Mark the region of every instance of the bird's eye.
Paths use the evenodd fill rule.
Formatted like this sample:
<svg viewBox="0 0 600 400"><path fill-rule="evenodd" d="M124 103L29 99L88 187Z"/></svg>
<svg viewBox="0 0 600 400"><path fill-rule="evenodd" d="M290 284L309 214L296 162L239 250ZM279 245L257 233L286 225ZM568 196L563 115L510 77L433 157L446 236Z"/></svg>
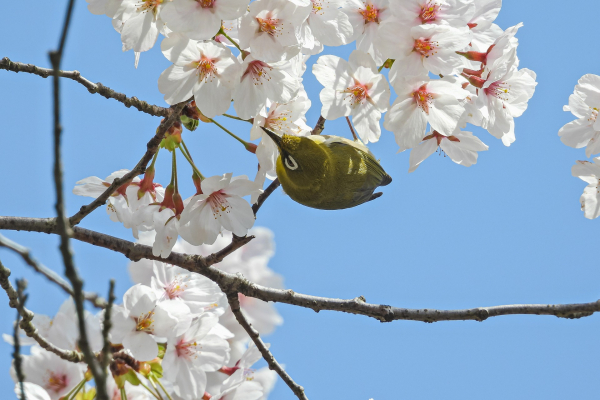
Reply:
<svg viewBox="0 0 600 400"><path fill-rule="evenodd" d="M285 157L284 162L287 168L291 170L295 170L299 167L298 166L297 162L289 155Z"/></svg>

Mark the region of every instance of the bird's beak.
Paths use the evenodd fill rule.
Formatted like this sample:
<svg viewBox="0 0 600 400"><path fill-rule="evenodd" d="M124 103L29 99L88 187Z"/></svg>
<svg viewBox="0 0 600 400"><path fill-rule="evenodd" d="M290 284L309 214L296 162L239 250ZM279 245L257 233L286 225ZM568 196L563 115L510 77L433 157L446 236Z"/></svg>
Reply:
<svg viewBox="0 0 600 400"><path fill-rule="evenodd" d="M261 127L264 131L275 143L278 147L279 148L281 148L280 143L281 145L281 137L277 135L277 134L263 127Z"/></svg>

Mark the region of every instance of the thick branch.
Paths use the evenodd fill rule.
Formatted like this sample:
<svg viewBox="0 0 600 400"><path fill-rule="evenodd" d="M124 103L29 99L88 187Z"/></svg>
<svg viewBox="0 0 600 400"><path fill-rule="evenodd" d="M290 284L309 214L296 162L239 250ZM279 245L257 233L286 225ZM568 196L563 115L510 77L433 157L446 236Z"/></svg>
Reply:
<svg viewBox="0 0 600 400"><path fill-rule="evenodd" d="M233 292L233 293L228 294L228 300L233 314L238 322L248 334L259 350L263 358L267 363L270 369L276 371L283 380L300 400L308 400L304 392L304 388L296 383L277 361L267 347L260 337L259 333L252 326L245 317L241 309L238 297L238 293Z"/></svg>
<svg viewBox="0 0 600 400"><path fill-rule="evenodd" d="M124 94L116 91L99 83L93 83L87 79L81 76L79 71L61 71L58 72L59 77L64 77L75 81L81 84L91 93L97 93L108 99L114 99L122 103L129 108L132 106L140 111L151 115L164 117L168 116L170 112L169 108L162 107L150 104L135 97L128 97ZM4 57L0 62L0 68L9 71L30 73L45 78L53 75L52 69L42 68L32 64L26 64L19 62L13 62L8 57Z"/></svg>
<svg viewBox="0 0 600 400"><path fill-rule="evenodd" d="M24 247L1 235L0 236L0 247L4 247L11 250L20 255L24 262L33 268L37 272L44 276L49 280L57 285L72 297L73 295L73 291L71 287L68 283L52 270L41 264L30 255L30 250ZM105 308L106 304L105 300L100 297L97 293L83 292L84 298L97 308Z"/></svg>
<svg viewBox="0 0 600 400"><path fill-rule="evenodd" d="M411 309L367 303L361 296L354 299L339 299L314 296L297 293L292 290L284 290L269 288L250 282L242 276L230 274L212 267L217 262L210 257L204 257L173 252L166 258L155 257L152 253L152 247L135 243L86 229L75 227L73 238L97 246L106 248L123 254L132 261L138 261L143 258L165 262L205 276L217 283L225 293L234 291L265 301L279 302L308 308L318 312L322 310L339 311L371 317L383 322L398 320L408 320L428 322L459 320L471 320L482 321L490 317L506 315L552 315L562 318L579 318L588 316L600 311L600 301L572 304L527 304L505 305L457 310ZM0 217L0 229L21 230L49 233L56 233L51 219L46 219L15 217Z"/></svg>
<svg viewBox="0 0 600 400"><path fill-rule="evenodd" d="M326 119L322 116L319 116L319 118L311 134L314 135L320 135L323 130L324 130L325 124Z"/></svg>
<svg viewBox="0 0 600 400"><path fill-rule="evenodd" d="M9 269L3 266L0 261L0 285L7 293L10 307L16 309L20 312L22 319L20 323L20 326L28 336L34 339L42 348L55 354L65 360L77 363L83 361L83 354L76 351L70 351L59 348L53 345L40 335L38 333L32 322L34 315L34 313L24 307L21 307L18 298L18 293L17 293L8 279L11 273Z"/></svg>
<svg viewBox="0 0 600 400"><path fill-rule="evenodd" d="M183 102L171 107L169 116L161 122L153 138L147 144L147 151L133 169L122 177L115 179L109 187L97 198L88 205L81 207L81 210L68 219L72 226L76 225L84 218L97 208L104 204L111 195L122 185L137 176L144 173L148 164L158 150L158 148L165 134L174 122L179 120L180 115L187 102Z"/></svg>

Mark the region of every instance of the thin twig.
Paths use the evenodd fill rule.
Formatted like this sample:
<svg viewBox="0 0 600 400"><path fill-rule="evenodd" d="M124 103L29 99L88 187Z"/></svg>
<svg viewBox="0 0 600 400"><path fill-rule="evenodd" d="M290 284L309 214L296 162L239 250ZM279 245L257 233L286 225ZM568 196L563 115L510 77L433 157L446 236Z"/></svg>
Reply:
<svg viewBox="0 0 600 400"><path fill-rule="evenodd" d="M263 358L267 363L270 370L275 370L293 392L300 400L308 400L304 392L304 388L296 383L277 361L267 347L260 337L259 333L252 326L245 317L241 309L238 297L238 293L232 292L227 295L232 312L238 322L248 334L260 352Z"/></svg>
<svg viewBox="0 0 600 400"><path fill-rule="evenodd" d="M79 352L65 350L57 347L38 334L37 330L33 324L34 313L24 307L21 307L19 301L17 292L13 287L9 280L10 270L2 265L0 260L0 286L4 289L8 296L9 300L9 306L19 311L21 315L22 319L19 325L23 330L27 336L33 338L42 348L55 354L61 358L67 361L78 363L83 361L83 354Z"/></svg>
<svg viewBox="0 0 600 400"><path fill-rule="evenodd" d="M128 241L75 226L73 238L97 246L118 252L135 262L143 258L165 262L205 276L217 283L225 293L235 291L265 301L279 302L308 308L317 312L323 310L338 311L371 317L382 322L388 322L396 320L409 320L427 322L458 320L469 320L482 321L488 318L506 315L549 315L569 319L586 317L600 311L600 300L587 303L565 304L520 304L453 310L423 309L413 309L394 307L389 305L373 304L367 303L362 296L351 299L338 299L307 295L288 290L275 289L256 284L236 275L230 274L213 267L216 261L210 261L212 256L204 257L173 252L166 258L155 257L152 253L152 247ZM55 234L56 228L51 219L16 217L0 217L0 229L21 230Z"/></svg>
<svg viewBox="0 0 600 400"><path fill-rule="evenodd" d="M140 111L153 116L159 116L164 117L168 116L170 112L169 108L162 107L150 104L135 97L128 97L124 94L116 91L100 83L94 83L83 77L79 71L66 71L58 70L59 77L67 78L79 83L85 87L91 93L97 93L108 99L114 99L123 104L128 108L133 107ZM45 78L53 75L53 69L39 67L35 65L11 61L8 57L4 57L0 62L0 69L18 73L23 72L33 74Z"/></svg>
<svg viewBox="0 0 600 400"><path fill-rule="evenodd" d="M24 387L25 377L22 368L22 358L20 352L19 325L21 318L21 313L26 301L27 297L24 292L28 283L23 279L16 280L17 286L17 293L19 304L18 306L16 320L13 335L13 343L14 349L13 356L15 372L21 393L20 400L26 400L25 388Z"/></svg>
<svg viewBox="0 0 600 400"><path fill-rule="evenodd" d="M277 177L258 198L257 201L252 207L253 212L255 216L262 205L265 201L280 185L280 182Z"/></svg>
<svg viewBox="0 0 600 400"><path fill-rule="evenodd" d="M49 280L57 285L72 297L73 295L73 291L71 287L68 283L52 270L40 263L31 256L30 250L11 240L1 235L0 236L0 247L4 247L11 250L20 255L24 262L33 268L37 272L44 276ZM98 293L84 292L84 298L97 308L102 309L106 307L106 303L104 299L99 297Z"/></svg>
<svg viewBox="0 0 600 400"><path fill-rule="evenodd" d="M314 135L320 135L323 130L324 130L325 124L326 119L322 116L319 116L319 118L311 134Z"/></svg>
<svg viewBox="0 0 600 400"><path fill-rule="evenodd" d="M170 108L168 117L162 121L157 130L155 135L147 144L147 151L134 168L122 177L115 179L112 183L104 192L88 205L82 206L80 210L69 219L71 226L76 225L84 218L97 208L104 204L111 195L122 185L137 176L144 173L148 164L156 152L165 134L174 122L178 121L181 113L188 101L174 105Z"/></svg>
<svg viewBox="0 0 600 400"><path fill-rule="evenodd" d="M55 185L56 197L57 230L60 237L60 249L65 269L65 274L71 283L73 291L73 298L77 315L79 332L79 346L96 383L97 396L98 400L108 400L108 393L106 387L106 370L102 369L90 346L86 328L83 289L83 282L78 273L74 262L70 244L70 239L73 233L70 223L66 216L63 193L63 178L61 148L62 129L60 116L61 112L60 105L60 85L59 72L75 0L69 0L58 49L49 53L49 57L52 64L53 72L54 146L54 163L53 176Z"/></svg>
<svg viewBox="0 0 600 400"><path fill-rule="evenodd" d="M351 123L349 117L345 117L345 118L347 122L353 137L355 141L358 140L357 136Z"/></svg>
<svg viewBox="0 0 600 400"><path fill-rule="evenodd" d="M102 328L103 347L101 353L101 366L102 370L106 370L106 369L110 363L110 356L111 344L109 340L109 333L112 327L111 315L114 302L116 298L114 294L115 282L112 278L109 283L108 302L104 312L103 329Z"/></svg>

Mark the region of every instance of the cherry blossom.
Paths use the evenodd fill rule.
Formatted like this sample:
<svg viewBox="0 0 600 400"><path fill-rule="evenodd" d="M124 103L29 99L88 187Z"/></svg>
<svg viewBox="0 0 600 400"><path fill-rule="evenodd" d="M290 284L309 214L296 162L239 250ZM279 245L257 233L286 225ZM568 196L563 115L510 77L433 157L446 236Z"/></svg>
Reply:
<svg viewBox="0 0 600 400"><path fill-rule="evenodd" d="M323 46L338 46L349 43L354 33L354 29L350 23L346 14L340 10L340 7L345 4L345 0L311 0L312 8L308 18L303 25L300 32L302 46L302 53L307 54L317 54L323 51Z"/></svg>
<svg viewBox="0 0 600 400"><path fill-rule="evenodd" d="M218 32L221 26L221 20L233 20L242 16L245 11L248 4L248 0L173 0L165 4L161 13L161 18L173 32L183 33L191 39L200 40L209 40Z"/></svg>
<svg viewBox="0 0 600 400"><path fill-rule="evenodd" d="M430 72L434 74L451 75L459 73L465 64L465 59L455 52L466 49L471 40L471 32L467 26L459 28L444 24L429 24L415 26L411 28L394 19L381 25L378 45L384 57L396 60L391 69L396 75L408 77L422 75Z"/></svg>
<svg viewBox="0 0 600 400"><path fill-rule="evenodd" d="M84 376L85 365L70 362L62 359L56 355L45 350L37 346L32 346L30 355L21 356L23 357L22 369L27 381L36 384L46 391L51 400L57 400L65 395L78 384L80 383ZM33 389L37 392L40 393L40 389Z"/></svg>
<svg viewBox="0 0 600 400"><path fill-rule="evenodd" d="M150 285L155 292L159 301L166 301L185 304L193 314L201 314L207 311L214 311L218 304L224 302L224 295L216 284L204 276L190 272L179 267L159 262L153 262L153 273L151 277ZM222 314L222 308L217 314Z"/></svg>
<svg viewBox="0 0 600 400"><path fill-rule="evenodd" d="M218 317L212 314L204 314L197 319L183 335L168 340L167 349L162 364L165 378L175 383L175 393L184 400L190 400L199 398L205 393L207 382L206 371L216 371L228 361L229 351L229 346L226 340L215 334L210 333L212 329L218 322Z"/></svg>
<svg viewBox="0 0 600 400"><path fill-rule="evenodd" d="M351 52L348 62L336 56L327 55L319 57L317 63L313 65L313 72L319 81L324 87L320 94L320 98L323 105L321 115L327 119L336 119L340 117L352 115L354 124L357 132L363 142L378 142L381 131L379 124L381 113L387 111L390 97L390 89L384 76L378 73L377 68L371 56L359 50Z"/></svg>
<svg viewBox="0 0 600 400"><path fill-rule="evenodd" d="M17 383L15 386L15 392L17 399L23 399L25 398L29 400L51 400L51 398L47 391L38 385L34 383L28 382L23 382L23 393L21 390L21 384Z"/></svg>
<svg viewBox="0 0 600 400"><path fill-rule="evenodd" d="M473 50L478 51L486 51L503 32L499 26L493 23L497 16L501 8L502 0L479 0L474 2L475 10L474 14L468 22L468 25L472 33L472 39L470 44Z"/></svg>
<svg viewBox="0 0 600 400"><path fill-rule="evenodd" d="M600 122L596 120L600 109L600 76L590 74L586 74L580 79L575 87L574 92L569 98L569 104L562 109L569 111L578 119L568 123L561 128L558 133L562 142L568 146L576 148L586 147L586 156L589 157L594 154L600 153Z"/></svg>
<svg viewBox="0 0 600 400"><path fill-rule="evenodd" d="M475 2L468 0L403 0L401 1L390 1L390 8L398 23L411 27L423 24L446 24L457 27L462 27L466 25L475 13Z"/></svg>
<svg viewBox="0 0 600 400"><path fill-rule="evenodd" d="M228 173L221 176L215 176L204 179L201 184L202 193L192 197L181 215L181 224L185 224L185 228L180 233L183 238L190 243L197 245L205 243L212 244L224 228L238 236L245 236L254 223L254 215L249 204L243 197L261 191L258 184L249 180L246 176L232 177L232 173Z"/></svg>
<svg viewBox="0 0 600 400"><path fill-rule="evenodd" d="M233 93L234 107L238 116L245 119L252 118L267 106L267 101L282 103L286 103L296 96L301 87L301 83L297 77L284 70L284 66L289 67L289 63L282 62L274 63L268 63L249 55L244 60L242 66L242 76Z"/></svg>
<svg viewBox="0 0 600 400"><path fill-rule="evenodd" d="M377 64L381 64L385 59L381 54L378 45L378 32L381 24L390 18L392 14L389 8L389 4L388 0L346 0L345 4L341 9L347 16L349 21L353 28L353 34L350 40L352 41L356 40L356 49L362 51L371 55Z"/></svg>
<svg viewBox="0 0 600 400"><path fill-rule="evenodd" d="M107 202L107 212L113 222L122 222L128 228L132 228L132 219L134 210L130 209L127 191L127 189L131 183L138 183L141 181L138 177L134 177L130 184L126 183L119 187L109 198ZM96 198L102 194L112 183L115 179L120 178L130 172L128 169L122 169L112 173L104 180L94 176L86 178L76 182L76 185L73 190L73 194L81 196Z"/></svg>
<svg viewBox="0 0 600 400"><path fill-rule="evenodd" d="M138 284L130 288L124 295L124 306L114 306L113 325L111 332L111 342L120 343L132 353L133 357L140 361L148 361L154 359L158 354L158 348L155 340L152 335L163 337L169 337L176 333L175 328L178 324L177 314L189 312L187 306L180 304L177 311L166 302L157 302L156 294L151 288Z"/></svg>
<svg viewBox="0 0 600 400"><path fill-rule="evenodd" d="M409 161L409 172L414 172L419 165L439 148L448 155L451 160L458 164L468 167L477 162L478 152L488 150L487 146L470 132L458 130L448 137L435 131L423 138L423 141L411 150Z"/></svg>
<svg viewBox="0 0 600 400"><path fill-rule="evenodd" d="M580 199L581 204L581 208L586 218L590 219L594 219L600 216L600 157L593 158L593 163L588 161L578 161L572 168L572 175L579 178L589 184L585 189Z"/></svg>
<svg viewBox="0 0 600 400"><path fill-rule="evenodd" d="M180 35L172 35L161 43L163 53L174 65L168 68L160 75L158 83L159 91L164 94L165 101L170 104L175 104L187 100L193 95L197 106L204 115L211 118L226 112L230 105L234 85L240 74L240 65L229 49L220 43L212 42L200 42L188 39Z"/></svg>
<svg viewBox="0 0 600 400"><path fill-rule="evenodd" d="M157 39L159 34L163 28L164 24L160 16L163 5L163 0L122 0L118 13L123 23L121 34L124 52L132 49L136 52L145 52L153 47Z"/></svg>
<svg viewBox="0 0 600 400"><path fill-rule="evenodd" d="M425 136L428 122L432 129L443 135L450 136L457 127L460 117L464 114L464 106L458 101L466 97L470 94L453 80L449 78L431 80L427 77L420 77L405 81L396 77L390 72L395 91L398 95L390 110L385 116L384 127L394 133L401 151L417 146Z"/></svg>
<svg viewBox="0 0 600 400"><path fill-rule="evenodd" d="M241 48L249 49L254 57L265 62L275 62L288 59L296 55L300 51L299 30L303 23L308 17L312 9L310 0L298 0L294 1L282 0L258 0L250 3L249 12L241 18L239 30Z"/></svg>

